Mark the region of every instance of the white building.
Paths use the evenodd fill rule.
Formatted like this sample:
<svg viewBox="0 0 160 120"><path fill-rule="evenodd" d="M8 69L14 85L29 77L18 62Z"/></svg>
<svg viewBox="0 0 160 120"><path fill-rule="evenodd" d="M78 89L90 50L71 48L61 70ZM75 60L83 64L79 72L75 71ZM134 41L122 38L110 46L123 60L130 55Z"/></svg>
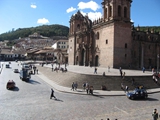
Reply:
<svg viewBox="0 0 160 120"><path fill-rule="evenodd" d="M57 40L52 46L52 48L57 49L68 49L69 45L68 44L68 40Z"/></svg>

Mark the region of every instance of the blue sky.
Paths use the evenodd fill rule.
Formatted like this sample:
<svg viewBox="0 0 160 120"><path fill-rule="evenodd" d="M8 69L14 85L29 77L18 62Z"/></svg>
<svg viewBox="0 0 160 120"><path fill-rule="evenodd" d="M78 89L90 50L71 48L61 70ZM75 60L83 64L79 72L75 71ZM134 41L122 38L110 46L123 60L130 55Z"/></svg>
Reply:
<svg viewBox="0 0 160 120"><path fill-rule="evenodd" d="M86 12L91 20L95 20L97 18L101 17L102 13L102 9L101 4L102 0L67 0L69 1L63 0L0 0L0 34L6 32L10 31L13 29L15 30L19 28L23 28L34 27L42 25L60 24L62 25L69 26L69 21L71 16L77 12L77 10L80 10L85 16ZM133 0L131 7L131 19L134 23L134 26L160 26L160 0Z"/></svg>

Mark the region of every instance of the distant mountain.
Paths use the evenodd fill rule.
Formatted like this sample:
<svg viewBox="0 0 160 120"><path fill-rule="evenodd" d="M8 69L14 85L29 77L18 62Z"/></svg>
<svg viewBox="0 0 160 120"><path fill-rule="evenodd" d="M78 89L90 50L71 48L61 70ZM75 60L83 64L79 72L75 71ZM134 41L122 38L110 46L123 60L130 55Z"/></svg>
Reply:
<svg viewBox="0 0 160 120"><path fill-rule="evenodd" d="M36 32L43 36L49 37L58 36L65 36L67 37L69 33L69 28L66 26L55 24L53 25L44 25L36 27L26 28L20 28L14 31L9 32L1 34L0 35L0 41L7 40L13 40L17 39L21 37L22 38L27 37L32 34Z"/></svg>

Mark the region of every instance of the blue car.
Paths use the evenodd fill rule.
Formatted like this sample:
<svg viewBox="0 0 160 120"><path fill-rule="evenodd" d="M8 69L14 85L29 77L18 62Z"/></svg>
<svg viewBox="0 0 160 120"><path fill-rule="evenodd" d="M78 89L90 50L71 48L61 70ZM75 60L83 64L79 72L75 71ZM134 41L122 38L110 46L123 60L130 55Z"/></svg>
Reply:
<svg viewBox="0 0 160 120"><path fill-rule="evenodd" d="M126 95L128 98L133 100L136 99L145 99L149 96L148 95L147 91L143 88L142 89L136 88L135 90L131 92L127 92Z"/></svg>

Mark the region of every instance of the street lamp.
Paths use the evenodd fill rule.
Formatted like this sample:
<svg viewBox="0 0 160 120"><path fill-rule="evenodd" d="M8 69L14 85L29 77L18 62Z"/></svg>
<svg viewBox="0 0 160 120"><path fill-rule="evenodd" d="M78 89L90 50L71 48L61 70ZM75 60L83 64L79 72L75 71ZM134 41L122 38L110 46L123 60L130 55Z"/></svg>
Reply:
<svg viewBox="0 0 160 120"><path fill-rule="evenodd" d="M159 54L157 54L157 73L159 73Z"/></svg>

